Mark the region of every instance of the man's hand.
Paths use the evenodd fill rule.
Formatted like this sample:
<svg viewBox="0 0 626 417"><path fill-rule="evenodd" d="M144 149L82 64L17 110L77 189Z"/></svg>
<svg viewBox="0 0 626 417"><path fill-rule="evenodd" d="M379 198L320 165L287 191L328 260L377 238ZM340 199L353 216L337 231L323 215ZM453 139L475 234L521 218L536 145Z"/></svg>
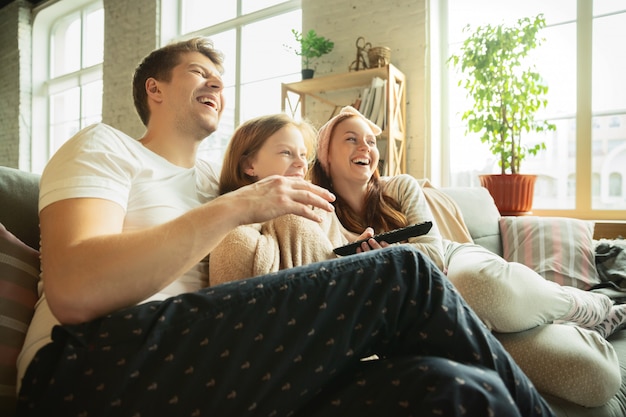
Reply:
<svg viewBox="0 0 626 417"><path fill-rule="evenodd" d="M233 209L240 208L242 213L240 224L260 223L287 214L295 214L317 222L323 221L312 208L316 207L331 212L335 210L331 203L336 197L327 190L300 178L277 176L271 176L220 197L217 199L232 199Z"/></svg>

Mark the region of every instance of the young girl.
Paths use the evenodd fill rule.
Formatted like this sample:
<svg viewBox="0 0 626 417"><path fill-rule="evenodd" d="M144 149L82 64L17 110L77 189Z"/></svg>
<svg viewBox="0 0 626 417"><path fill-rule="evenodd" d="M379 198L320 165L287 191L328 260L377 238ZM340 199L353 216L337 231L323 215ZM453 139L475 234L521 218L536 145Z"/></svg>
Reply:
<svg viewBox="0 0 626 417"><path fill-rule="evenodd" d="M345 231L333 213L316 210L323 220L320 224L296 215L285 215L264 223L240 226L228 234L218 246L211 252L209 266L210 285L261 275L278 270L334 258L333 248L345 244L353 235ZM294 120L285 114L273 114L254 118L244 123L236 130L227 147L221 173L219 187L220 194L225 194L273 175L304 178L308 170L308 161L312 157L316 132L308 122Z"/></svg>
<svg viewBox="0 0 626 417"><path fill-rule="evenodd" d="M486 325L500 336L501 340L539 389L586 406L598 406L614 395L619 386L619 367L612 347L603 339L624 324L624 306L614 306L608 297L552 283L521 264L510 263L478 245L448 241L442 238L436 226L426 236L409 239L410 243L428 255L444 272ZM325 187L336 195L335 210L344 227L355 233L371 225L377 233L428 220L434 220L418 181L407 174L391 177L381 177L378 172L379 152L376 146L376 137L382 130L351 107L346 107L320 129L318 137L317 158L311 169L312 182ZM381 248L380 244L372 239L360 246L362 251ZM548 360L549 370L538 364L542 355L554 356L554 360ZM578 375L585 375L572 387L570 369ZM580 327L548 324L554 321L572 322ZM574 365L567 361L569 352L576 359ZM555 345L544 346L542 340L549 340ZM598 333L579 328L595 329Z"/></svg>

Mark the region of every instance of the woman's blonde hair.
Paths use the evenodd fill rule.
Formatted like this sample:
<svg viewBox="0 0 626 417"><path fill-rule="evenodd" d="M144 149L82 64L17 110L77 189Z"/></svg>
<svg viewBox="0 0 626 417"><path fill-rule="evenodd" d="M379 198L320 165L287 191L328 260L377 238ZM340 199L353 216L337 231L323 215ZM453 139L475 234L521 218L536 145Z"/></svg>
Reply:
<svg viewBox="0 0 626 417"><path fill-rule="evenodd" d="M307 148L307 157L310 161L313 157L315 147L316 129L306 120L298 121L283 113L278 113L257 117L249 120L239 126L234 133L227 147L220 176L219 193L223 194L233 191L246 185L253 183L257 180L244 172L247 160L254 157L270 136L287 126L293 126L301 131Z"/></svg>

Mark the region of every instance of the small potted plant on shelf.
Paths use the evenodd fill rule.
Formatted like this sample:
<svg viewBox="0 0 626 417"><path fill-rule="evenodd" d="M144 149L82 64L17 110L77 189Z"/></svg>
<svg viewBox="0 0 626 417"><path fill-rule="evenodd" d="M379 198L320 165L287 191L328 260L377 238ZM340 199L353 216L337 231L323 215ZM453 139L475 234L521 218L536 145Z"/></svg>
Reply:
<svg viewBox="0 0 626 417"><path fill-rule="evenodd" d="M292 33L300 46L299 49L291 48L296 54L302 57L302 78L305 79L313 78L314 70L311 66L311 60L322 56L331 52L334 47L334 42L322 36L320 36L312 29L305 33L292 29Z"/></svg>
<svg viewBox="0 0 626 417"><path fill-rule="evenodd" d="M482 143L488 144L491 153L499 159L500 174L480 175L481 184L490 191L502 215L517 215L531 212L536 175L524 175L519 173L521 163L528 155L535 155L546 147L544 142L527 145L522 142L522 135L556 129L554 124L535 119L536 112L547 105L546 95L548 88L533 66L525 64L525 57L543 42L538 33L545 25L545 20L541 14L533 18L521 18L513 25L486 25L475 28L463 43L458 55L453 55L447 60L465 76L458 83L465 88L474 105L462 114L462 120L467 121L467 132L478 133ZM519 196L513 195L514 190L518 190ZM470 27L466 26L465 31L470 32Z"/></svg>

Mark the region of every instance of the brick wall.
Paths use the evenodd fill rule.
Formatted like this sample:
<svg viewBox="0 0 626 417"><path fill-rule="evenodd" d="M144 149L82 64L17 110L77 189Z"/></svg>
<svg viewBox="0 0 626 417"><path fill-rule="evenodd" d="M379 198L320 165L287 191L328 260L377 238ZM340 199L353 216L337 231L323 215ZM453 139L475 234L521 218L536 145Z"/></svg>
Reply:
<svg viewBox="0 0 626 417"><path fill-rule="evenodd" d="M417 177L427 176L424 170L425 152L429 128L429 109L424 99L427 90L426 79L426 56L427 0L303 0L303 29L315 28L318 33L335 41L335 48L332 53L320 59L317 68L317 74L346 72L356 57L355 41L361 35L374 46L387 46L392 49L391 60L407 77L407 170ZM143 127L135 113L130 91L132 73L140 59L159 44L159 0L104 0L105 14L105 27L103 120L135 136L142 135ZM0 10L0 59L4 64L0 68L0 164L29 170L30 138L30 32L31 8L25 0L17 0Z"/></svg>
<svg viewBox="0 0 626 417"><path fill-rule="evenodd" d="M29 131L31 90L29 81L30 77L30 26L31 6L24 0L17 0L0 10L0 61L2 65L0 69L0 165L13 167L24 166L29 166L30 158L30 139Z"/></svg>

